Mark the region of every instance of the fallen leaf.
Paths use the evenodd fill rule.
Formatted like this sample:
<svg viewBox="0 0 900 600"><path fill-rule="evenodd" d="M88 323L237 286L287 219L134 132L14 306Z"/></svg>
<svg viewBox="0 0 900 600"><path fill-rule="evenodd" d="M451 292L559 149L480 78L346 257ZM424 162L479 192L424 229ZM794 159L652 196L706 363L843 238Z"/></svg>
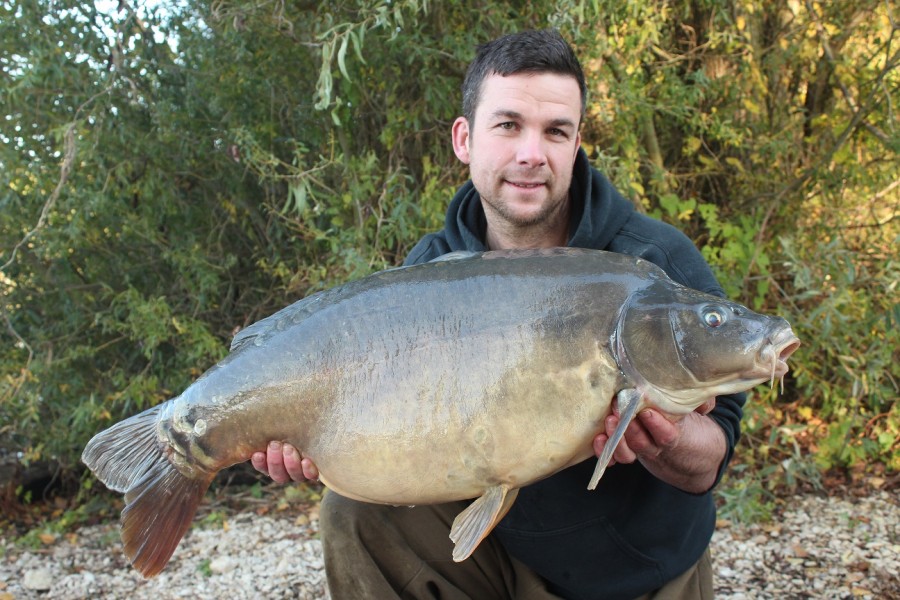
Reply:
<svg viewBox="0 0 900 600"><path fill-rule="evenodd" d="M870 566L868 562L864 560L860 560L858 561L847 565L848 568L857 571L865 572L869 570Z"/></svg>
<svg viewBox="0 0 900 600"><path fill-rule="evenodd" d="M41 533L38 537L43 544L48 545L54 544L57 539L55 535L50 533Z"/></svg>

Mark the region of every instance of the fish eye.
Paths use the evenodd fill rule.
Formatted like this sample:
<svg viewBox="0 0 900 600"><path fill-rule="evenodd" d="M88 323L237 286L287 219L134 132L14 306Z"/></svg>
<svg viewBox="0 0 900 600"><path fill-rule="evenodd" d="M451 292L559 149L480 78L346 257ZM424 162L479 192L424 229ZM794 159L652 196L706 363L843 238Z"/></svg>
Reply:
<svg viewBox="0 0 900 600"><path fill-rule="evenodd" d="M702 314L703 321L710 327L716 328L722 325L726 321L724 313L717 308L710 307L705 309Z"/></svg>

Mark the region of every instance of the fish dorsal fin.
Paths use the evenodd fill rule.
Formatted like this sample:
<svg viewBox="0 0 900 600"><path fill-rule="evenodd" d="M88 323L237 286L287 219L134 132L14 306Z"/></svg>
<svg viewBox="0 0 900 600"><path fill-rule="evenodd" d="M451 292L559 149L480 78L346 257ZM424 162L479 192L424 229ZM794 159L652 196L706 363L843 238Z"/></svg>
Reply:
<svg viewBox="0 0 900 600"><path fill-rule="evenodd" d="M475 258L482 255L482 252L470 251L453 251L435 258L430 261L431 263L464 260Z"/></svg>
<svg viewBox="0 0 900 600"><path fill-rule="evenodd" d="M323 298L330 291L325 291L313 294L290 305L267 317L253 323L236 334L232 340L230 348L230 352L234 353L242 348L262 342L275 332L283 330L289 324L298 322L317 310Z"/></svg>
<svg viewBox="0 0 900 600"><path fill-rule="evenodd" d="M456 517L451 528L450 537L454 543L453 558L454 562L460 562L469 557L479 544L505 515L513 504L518 493L518 488L512 489L505 485L499 485L490 488Z"/></svg>
<svg viewBox="0 0 900 600"><path fill-rule="evenodd" d="M345 298L350 297L381 279L382 280L394 273L412 267L396 267L383 270L366 277L352 281L343 285L316 292L282 309L277 312L246 327L235 335L230 346L230 352L234 353L248 346L260 345L268 339L293 325L298 324L315 313Z"/></svg>
<svg viewBox="0 0 900 600"><path fill-rule="evenodd" d="M638 390L630 388L621 390L617 396L619 415L619 422L614 432L605 445L588 486L588 490L594 490L608 465L617 446L621 440L628 426L638 413L643 404L642 396Z"/></svg>
<svg viewBox="0 0 900 600"><path fill-rule="evenodd" d="M269 327L272 323L267 321L278 314L276 314L256 322L239 331L233 338L230 346L229 351L233 353L248 345L252 345L254 339L268 331Z"/></svg>

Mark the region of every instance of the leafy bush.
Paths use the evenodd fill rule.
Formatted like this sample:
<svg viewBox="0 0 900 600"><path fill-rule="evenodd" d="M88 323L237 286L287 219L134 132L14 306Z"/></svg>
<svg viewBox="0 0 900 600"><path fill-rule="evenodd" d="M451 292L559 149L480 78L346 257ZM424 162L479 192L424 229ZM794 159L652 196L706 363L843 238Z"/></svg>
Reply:
<svg viewBox="0 0 900 600"><path fill-rule="evenodd" d="M846 249L839 239L811 244L805 249L786 239L785 252L793 278L792 293L794 325L805 346L794 374L798 399L803 401L796 413L820 440L814 447L816 463L824 468L851 465L879 458L892 470L900 470L900 442L897 435L900 425L900 304L897 293L900 282L900 264L892 251L885 255Z"/></svg>

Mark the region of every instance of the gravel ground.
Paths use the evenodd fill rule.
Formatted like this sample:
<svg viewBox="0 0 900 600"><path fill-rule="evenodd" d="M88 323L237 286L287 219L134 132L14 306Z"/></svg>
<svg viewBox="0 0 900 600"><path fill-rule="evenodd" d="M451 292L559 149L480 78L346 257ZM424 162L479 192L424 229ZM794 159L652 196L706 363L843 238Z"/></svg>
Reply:
<svg viewBox="0 0 900 600"><path fill-rule="evenodd" d="M167 568L158 577L146 581L130 568L122 555L116 523L89 526L59 537L44 536L40 550L31 550L0 536L0 600L100 598L158 599L179 598L277 598L328 599L320 544L316 537L317 513L314 505L304 510L247 510L232 513L218 509L188 532ZM799 496L787 500L772 523L747 526L722 523L712 542L717 599L822 598L837 599L900 598L900 504L897 493L880 492L864 498L846 499Z"/></svg>

